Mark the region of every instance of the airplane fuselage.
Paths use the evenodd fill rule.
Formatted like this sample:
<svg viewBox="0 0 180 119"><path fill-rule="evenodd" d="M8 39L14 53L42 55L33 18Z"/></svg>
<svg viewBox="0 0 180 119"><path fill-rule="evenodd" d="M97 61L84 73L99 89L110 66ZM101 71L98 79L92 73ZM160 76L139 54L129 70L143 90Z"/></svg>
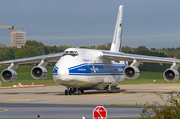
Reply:
<svg viewBox="0 0 180 119"><path fill-rule="evenodd" d="M76 48L68 48L70 49L66 49L64 54L55 65L53 71L53 78L56 83L63 85L67 87L74 87L82 89L95 89L100 90L105 89L108 84L111 84L111 86L117 86L119 81L120 82L125 79L123 73L124 69L127 65L125 61L118 63L120 62L117 63L113 61L107 63L103 63L99 58L102 54L102 50L95 50Z"/></svg>

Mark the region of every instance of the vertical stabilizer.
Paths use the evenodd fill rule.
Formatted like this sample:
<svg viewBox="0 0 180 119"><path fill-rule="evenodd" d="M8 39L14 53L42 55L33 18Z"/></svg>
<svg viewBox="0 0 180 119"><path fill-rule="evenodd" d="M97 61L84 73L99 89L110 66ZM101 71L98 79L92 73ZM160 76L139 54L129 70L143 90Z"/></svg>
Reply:
<svg viewBox="0 0 180 119"><path fill-rule="evenodd" d="M119 8L117 19L114 33L113 40L112 42L110 51L115 52L120 52L121 50L122 36L122 24L123 10L123 5L120 5Z"/></svg>

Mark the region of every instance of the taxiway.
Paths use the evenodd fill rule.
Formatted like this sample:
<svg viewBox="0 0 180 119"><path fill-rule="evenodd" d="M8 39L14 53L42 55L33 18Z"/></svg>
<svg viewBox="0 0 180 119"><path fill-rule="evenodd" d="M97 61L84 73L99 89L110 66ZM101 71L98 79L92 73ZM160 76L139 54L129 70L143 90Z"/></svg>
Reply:
<svg viewBox="0 0 180 119"><path fill-rule="evenodd" d="M120 93L106 93L105 91L87 90L84 94L80 95L64 95L65 87L61 86L50 86L40 87L26 88L4 89L0 89L0 118L33 118L39 115L43 116L45 118L80 118L84 116L88 118L92 118L92 113L93 109L97 106L105 106L107 109L109 118L125 117L140 117L141 110L139 108L129 107L119 107L111 106L111 104L134 104L139 103L143 104L147 102L152 103L156 101L162 103L163 105L163 101L156 95L155 96L154 92L162 93L165 97L173 91L180 92L180 84L134 84L130 85L126 84L127 85L120 85L121 91Z"/></svg>

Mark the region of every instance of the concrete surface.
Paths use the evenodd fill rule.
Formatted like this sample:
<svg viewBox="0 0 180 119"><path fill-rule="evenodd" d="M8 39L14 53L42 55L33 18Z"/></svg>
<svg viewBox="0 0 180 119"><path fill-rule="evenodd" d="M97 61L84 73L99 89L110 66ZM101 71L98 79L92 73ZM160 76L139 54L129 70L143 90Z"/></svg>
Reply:
<svg viewBox="0 0 180 119"><path fill-rule="evenodd" d="M157 97L158 96L152 93L156 91L162 94L163 94L165 98L167 95L173 91L175 91L180 92L180 84L133 84L129 85L128 84L124 85L119 85L120 89L121 87L121 92L119 93L106 93L105 91L89 90L85 90L85 93L81 95L64 95L64 91L66 88L62 86L49 86L41 87L25 88L5 89L0 89L0 103L23 103L54 104L84 104L99 105L120 104L136 104L136 101L139 105L139 103L143 104L147 102L151 103L152 102L157 101L162 103L163 105L163 101Z"/></svg>

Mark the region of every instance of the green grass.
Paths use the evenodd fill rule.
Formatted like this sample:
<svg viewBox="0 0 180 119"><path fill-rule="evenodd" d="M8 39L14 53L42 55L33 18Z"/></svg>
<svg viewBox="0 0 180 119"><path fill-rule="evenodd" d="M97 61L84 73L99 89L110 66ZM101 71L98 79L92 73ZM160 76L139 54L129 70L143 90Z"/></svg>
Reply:
<svg viewBox="0 0 180 119"><path fill-rule="evenodd" d="M112 104L110 105L114 106L127 107L146 107L143 105L139 105L127 104Z"/></svg>
<svg viewBox="0 0 180 119"><path fill-rule="evenodd" d="M20 81L22 85L28 85L32 84L32 82L35 84L44 84L46 86L53 86L58 85L60 84L56 84L53 80L53 66L48 66L46 67L48 71L48 74L46 78L41 80L37 80L32 78L31 75L31 68L32 70L33 66L28 66L24 65L26 66L20 66L16 71L18 75L16 81L8 83L3 82L3 81L1 82L2 86L8 86L17 85ZM156 84L164 83L168 83L170 82L166 82L163 78L163 71L162 73L152 72L141 72L139 78L134 80L130 80L126 79L122 82L118 83L121 84L145 84L149 83ZM4 67L0 67L0 72L1 72L5 69ZM180 83L179 79L178 81L174 82L175 83ZM153 81L156 80L156 82Z"/></svg>
<svg viewBox="0 0 180 119"><path fill-rule="evenodd" d="M135 105L131 104L112 104L110 105L115 106L128 107L147 107L143 104L139 105L141 104L136 105L134 104ZM156 107L165 107L165 105L156 105ZM153 105L149 105L150 108L152 106L153 108Z"/></svg>

